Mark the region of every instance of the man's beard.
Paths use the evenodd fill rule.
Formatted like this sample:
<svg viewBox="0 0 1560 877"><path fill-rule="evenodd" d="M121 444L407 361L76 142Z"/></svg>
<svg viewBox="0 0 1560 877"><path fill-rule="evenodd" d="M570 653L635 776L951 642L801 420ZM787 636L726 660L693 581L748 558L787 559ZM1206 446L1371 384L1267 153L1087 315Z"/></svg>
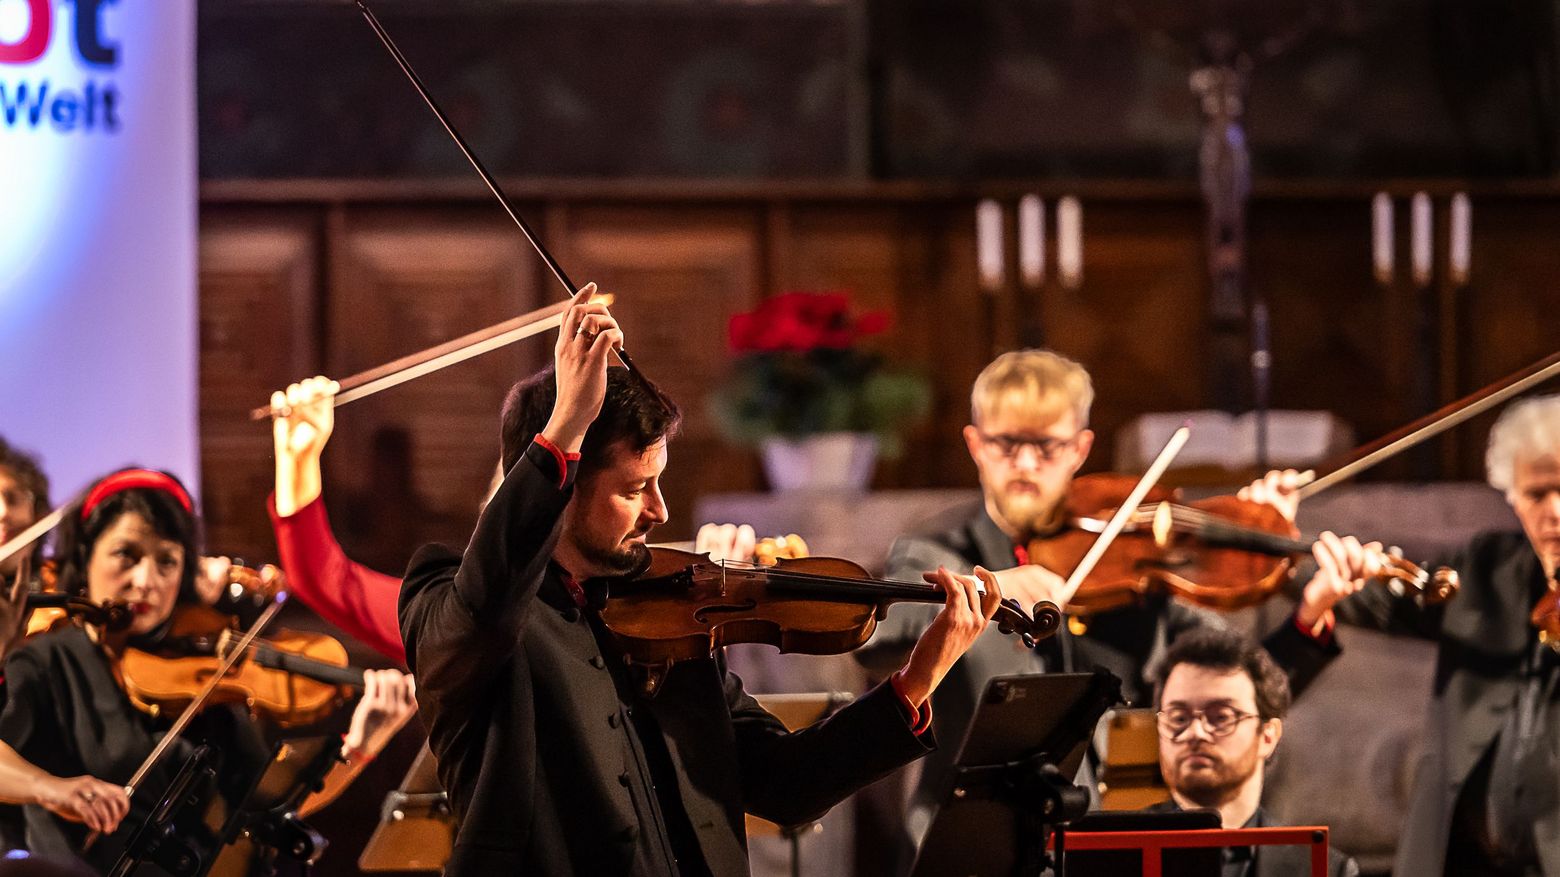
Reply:
<svg viewBox="0 0 1560 877"><path fill-rule="evenodd" d="M1184 753L1174 762L1173 787L1183 796L1202 807L1217 807L1232 799L1239 789L1256 770L1260 768L1256 744L1232 762L1225 760L1221 753L1208 749ZM1185 772L1182 766L1185 760L1199 754L1210 760L1210 765L1192 772Z"/></svg>
<svg viewBox="0 0 1560 877"><path fill-rule="evenodd" d="M1046 533L1056 526L1055 518L1059 504L1056 498L1045 495L1043 488L1037 485L1035 492L1022 492L1005 489L995 491L994 502L997 511L1006 525L1027 538Z"/></svg>
<svg viewBox="0 0 1560 877"><path fill-rule="evenodd" d="M594 567L598 576L623 576L639 572L647 567L650 559L649 549L643 542L637 541L625 543L621 542L611 547L592 545L580 541L576 543L576 549L584 559Z"/></svg>

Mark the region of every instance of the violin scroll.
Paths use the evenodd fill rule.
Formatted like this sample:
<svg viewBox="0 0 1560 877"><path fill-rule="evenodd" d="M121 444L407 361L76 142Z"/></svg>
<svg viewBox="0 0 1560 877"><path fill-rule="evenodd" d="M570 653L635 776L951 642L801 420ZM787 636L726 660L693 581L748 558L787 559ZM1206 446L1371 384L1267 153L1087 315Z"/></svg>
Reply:
<svg viewBox="0 0 1560 877"><path fill-rule="evenodd" d="M90 625L102 628L108 632L118 632L128 629L133 621L134 616L128 603L123 601L108 601L98 604L85 597L54 592L28 594L26 600L27 609L34 613L28 624L28 635L52 629L66 618L75 617Z"/></svg>
<svg viewBox="0 0 1560 877"><path fill-rule="evenodd" d="M1002 634L1019 636L1026 647L1035 648L1039 641L1053 636L1060 627L1062 616L1059 607L1050 601L1037 601L1031 613L1026 613L1018 602L1012 598L1003 598L992 619Z"/></svg>
<svg viewBox="0 0 1560 877"><path fill-rule="evenodd" d="M1460 586L1459 576L1453 568L1443 566L1429 572L1402 557L1398 549L1394 548L1379 555L1383 566L1376 576L1386 582L1395 595L1400 596L1412 593L1422 605L1434 605L1445 602L1455 596Z"/></svg>

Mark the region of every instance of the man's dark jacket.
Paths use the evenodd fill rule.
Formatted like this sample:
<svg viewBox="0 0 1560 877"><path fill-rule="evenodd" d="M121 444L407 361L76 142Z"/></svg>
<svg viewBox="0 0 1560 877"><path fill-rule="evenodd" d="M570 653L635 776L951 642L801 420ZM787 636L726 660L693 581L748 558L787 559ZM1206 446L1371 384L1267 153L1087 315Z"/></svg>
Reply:
<svg viewBox="0 0 1560 877"><path fill-rule="evenodd" d="M1460 589L1454 598L1438 606L1420 607L1410 598L1395 598L1384 589L1368 588L1338 604L1339 620L1434 640L1438 646L1432 695L1427 711L1426 750L1416 772L1394 867L1395 875L1443 874L1454 809L1460 790L1497 737L1523 683L1524 668L1538 636L1528 616L1545 586L1540 560L1523 532L1481 533L1446 563L1460 574ZM1535 845L1545 874L1560 874L1560 809L1550 808L1534 824ZM1542 713L1546 722L1543 731L1550 753L1560 753L1560 711L1553 705ZM1560 774L1549 779L1560 784Z"/></svg>
<svg viewBox="0 0 1560 877"><path fill-rule="evenodd" d="M1123 695L1132 706L1145 706L1154 694L1147 676L1176 637L1199 626L1222 624L1218 615L1161 596L1148 598L1142 606L1093 616L1084 635L1073 635L1064 624L1057 636L1037 650L1028 650L1016 639L989 627L951 670L933 695L935 733L947 744L927 758L907 816L907 834L912 845L918 845L933 809L946 792L958 747L988 681L994 677L1051 671L1088 672L1101 667L1123 680ZM976 563L994 571L1017 566L1013 544L986 512L982 501L950 510L919 531L895 540L886 563L885 578L919 580L920 571L944 566L953 572L969 573ZM1322 645L1287 620L1262 643L1287 674L1296 695L1338 654L1334 644ZM920 605L896 604L857 658L874 671L896 665L933 617Z"/></svg>
<svg viewBox="0 0 1560 877"><path fill-rule="evenodd" d="M405 579L399 612L408 661L416 677L418 702L443 783L461 819L447 875L676 875L671 835L661 800L681 804L703 862L681 862L683 873L747 874L744 809L785 825L812 820L849 793L927 752L932 737L912 735L903 709L889 686L881 686L822 723L793 734L755 703L716 658L674 666L654 700L619 696L612 650L602 651L592 627L593 611L578 608L550 559L572 487L574 463L562 479L551 453L534 443L515 465L483 513L465 555L427 545L414 556ZM676 775L676 794L657 794L650 775L653 761L635 728L643 726L643 709L654 719Z"/></svg>

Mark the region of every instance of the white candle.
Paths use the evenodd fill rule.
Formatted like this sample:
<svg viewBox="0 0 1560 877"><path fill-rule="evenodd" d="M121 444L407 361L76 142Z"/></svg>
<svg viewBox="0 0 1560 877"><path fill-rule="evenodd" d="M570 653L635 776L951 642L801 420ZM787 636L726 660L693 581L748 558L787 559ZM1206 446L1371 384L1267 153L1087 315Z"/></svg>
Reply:
<svg viewBox="0 0 1560 877"><path fill-rule="evenodd" d="M1375 279L1383 286L1391 283L1395 269L1394 258L1394 209L1391 197L1386 192L1378 192L1374 197L1372 203L1372 262Z"/></svg>
<svg viewBox="0 0 1560 877"><path fill-rule="evenodd" d="M1069 195L1060 199L1057 208L1057 267L1062 284L1071 289L1081 286L1083 270L1083 215L1081 203L1076 197Z"/></svg>
<svg viewBox="0 0 1560 877"><path fill-rule="evenodd" d="M994 292L1000 289L1004 282L1003 236L1004 236L1001 204L992 199L983 199L976 206L977 263L981 286L988 292Z"/></svg>
<svg viewBox="0 0 1560 877"><path fill-rule="evenodd" d="M1450 206L1450 235L1449 254L1450 272L1453 282L1459 286L1467 284L1469 280L1471 263L1471 202L1466 192L1458 192L1453 196Z"/></svg>
<svg viewBox="0 0 1560 877"><path fill-rule="evenodd" d="M1414 194L1411 203L1411 267L1412 279L1416 286L1425 287L1431 283L1433 262L1433 228L1432 203L1428 194L1422 191Z"/></svg>
<svg viewBox="0 0 1560 877"><path fill-rule="evenodd" d="M1043 285L1045 268L1044 245L1045 238L1043 201L1038 195L1029 194L1022 197L1018 206L1019 262L1021 278L1026 286L1036 289Z"/></svg>

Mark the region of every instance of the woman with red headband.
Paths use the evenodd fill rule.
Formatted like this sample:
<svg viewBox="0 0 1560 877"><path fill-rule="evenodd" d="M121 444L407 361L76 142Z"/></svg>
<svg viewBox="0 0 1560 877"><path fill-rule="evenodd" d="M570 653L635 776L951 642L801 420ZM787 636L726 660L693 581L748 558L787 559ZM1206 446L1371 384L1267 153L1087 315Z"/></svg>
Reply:
<svg viewBox="0 0 1560 877"><path fill-rule="evenodd" d="M128 468L99 480L62 523L56 538L60 588L88 595L93 601L120 600L130 603L133 617L128 631L111 634L77 623L34 637L10 656L5 665L6 702L0 713L0 801L26 805L26 847L38 854L66 857L81 851L89 831L110 835L93 846L91 864L100 869L112 864L119 844L136 826L124 787L175 716L152 716L134 707L116 682L115 660L128 646L151 647L166 634L176 604L200 602L195 583L199 523L188 492L172 475L152 470ZM157 770L141 784L136 804L143 808L162 792L198 741L212 742L218 758L216 790L230 808L240 802L271 755L258 727L239 706L216 706L205 709ZM302 816L329 802L388 740L413 711L411 680L395 671L371 671L344 742L347 761L328 773L323 789L304 802ZM179 836L204 846L217 840L202 821L179 828Z"/></svg>

